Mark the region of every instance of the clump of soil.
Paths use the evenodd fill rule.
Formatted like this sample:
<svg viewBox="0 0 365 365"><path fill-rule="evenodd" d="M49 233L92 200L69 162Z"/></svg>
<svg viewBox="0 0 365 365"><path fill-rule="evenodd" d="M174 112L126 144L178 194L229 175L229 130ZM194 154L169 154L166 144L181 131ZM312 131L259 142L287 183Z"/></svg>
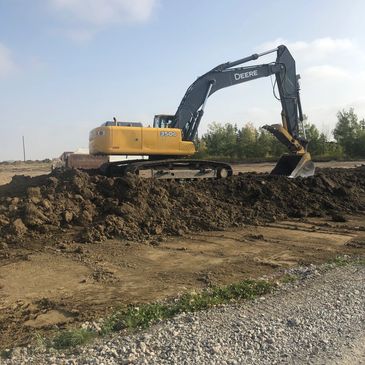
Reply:
<svg viewBox="0 0 365 365"><path fill-rule="evenodd" d="M248 224L256 224L288 218L315 217L329 216L336 220L349 214L365 210L365 167L353 169L322 169L314 177L293 179L265 174L244 174L225 179L184 182L144 179L134 176L113 178L76 171L57 172L33 178L21 176L15 176L10 184L0 187L0 237L7 243L23 242L28 237L40 236L51 237L69 237L82 242L102 241L108 238L118 237L129 240L142 240L155 235L180 235L190 231L217 230Z"/></svg>

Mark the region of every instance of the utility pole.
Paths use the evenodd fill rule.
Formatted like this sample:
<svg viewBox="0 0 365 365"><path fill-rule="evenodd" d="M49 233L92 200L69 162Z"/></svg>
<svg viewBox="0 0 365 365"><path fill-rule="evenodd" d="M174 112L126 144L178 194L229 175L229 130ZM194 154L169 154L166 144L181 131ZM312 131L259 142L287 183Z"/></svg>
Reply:
<svg viewBox="0 0 365 365"><path fill-rule="evenodd" d="M23 155L24 163L26 161L26 157L25 146L25 140L23 135L22 137L23 151Z"/></svg>

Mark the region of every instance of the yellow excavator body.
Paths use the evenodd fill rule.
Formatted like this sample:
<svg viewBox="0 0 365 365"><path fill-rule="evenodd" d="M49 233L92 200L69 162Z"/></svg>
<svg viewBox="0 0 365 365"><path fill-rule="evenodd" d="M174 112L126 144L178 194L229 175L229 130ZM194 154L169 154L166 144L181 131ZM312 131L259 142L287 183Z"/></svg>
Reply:
<svg viewBox="0 0 365 365"><path fill-rule="evenodd" d="M191 156L196 152L194 144L190 141L182 141L182 130L174 128L156 128L128 126L102 126L93 129L90 133L89 138L89 150L91 155L148 155Z"/></svg>
<svg viewBox="0 0 365 365"><path fill-rule="evenodd" d="M274 75L282 108L282 124L263 126L288 148L290 153L283 155L273 170L272 174L293 177L307 177L313 175L315 170L311 157L307 150L308 141L306 139L299 93L299 76L296 72L295 61L287 48L281 44L277 48L258 54L254 54L236 61L223 63L217 66L201 76L190 85L181 101L176 113L172 115L164 114L156 115L153 122L153 128L145 127L140 123L134 122L118 122L116 118L91 131L89 138L89 150L91 155L149 156L149 160L113 161L103 167L107 174L139 173L145 170L150 170L149 176L165 178L203 178L231 176L233 172L232 166L227 163L194 159L188 159L196 153L193 142L197 135L198 129L208 97L218 90L241 83ZM257 58L275 52L277 53L276 61L270 63L244 67L240 64L259 59Z"/></svg>

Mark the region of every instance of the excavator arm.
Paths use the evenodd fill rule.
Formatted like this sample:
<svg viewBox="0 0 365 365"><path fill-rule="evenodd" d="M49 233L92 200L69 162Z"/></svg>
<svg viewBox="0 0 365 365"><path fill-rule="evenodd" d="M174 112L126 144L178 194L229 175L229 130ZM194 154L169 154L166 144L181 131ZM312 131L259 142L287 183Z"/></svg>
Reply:
<svg viewBox="0 0 365 365"><path fill-rule="evenodd" d="M314 167L306 150L308 143L305 138L305 131L302 123L303 119L299 90L299 77L296 73L295 61L289 51L283 44L274 49L260 54L252 55L233 62L229 62L219 65L200 77L189 87L184 96L171 123L171 128L181 128L184 140L192 141L195 137L204 112L205 105L210 95L221 89L275 74L275 80L279 93L279 98L282 108L282 125L277 124L263 127L269 131L282 143L288 148L291 154L297 158L282 158L275 169L276 173L291 176L292 165L299 166L299 161L304 162L307 169L301 169L299 176L309 176L314 174ZM274 52L278 53L275 62L243 67L235 67L241 64L256 60L260 57ZM287 160L295 161L289 164Z"/></svg>
<svg viewBox="0 0 365 365"><path fill-rule="evenodd" d="M274 74L279 66L274 64L271 65L267 64L248 67L244 67L220 70L215 69L198 78L188 89L176 113L172 127L182 129L183 133L183 138L190 141L194 139L199 125L204 112L204 108L208 97L220 89Z"/></svg>

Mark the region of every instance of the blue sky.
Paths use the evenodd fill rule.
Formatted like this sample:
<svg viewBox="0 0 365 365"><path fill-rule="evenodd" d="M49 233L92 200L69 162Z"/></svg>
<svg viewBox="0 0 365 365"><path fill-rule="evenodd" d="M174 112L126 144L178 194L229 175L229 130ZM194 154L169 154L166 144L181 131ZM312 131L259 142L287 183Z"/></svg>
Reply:
<svg viewBox="0 0 365 365"><path fill-rule="evenodd" d="M303 110L320 129L328 133L334 128L337 110L353 106L360 117L365 117L365 27L363 19L365 4L362 0L344 1L296 1L282 0L257 2L232 0L221 1L195 0L0 0L0 160L22 159L21 136L25 135L29 159L38 159L59 156L63 151L87 147L89 130L114 116L121 120L143 121L145 125L150 124L155 113L174 113L188 86L200 75L220 63L241 58L255 52L272 48L281 43L287 44L297 62L297 70L301 75ZM234 122L241 126L250 121L256 126L280 122L280 104L273 98L270 79L262 79L223 90L209 98L200 130L202 135L211 121ZM265 58L262 62L274 61L273 56Z"/></svg>

